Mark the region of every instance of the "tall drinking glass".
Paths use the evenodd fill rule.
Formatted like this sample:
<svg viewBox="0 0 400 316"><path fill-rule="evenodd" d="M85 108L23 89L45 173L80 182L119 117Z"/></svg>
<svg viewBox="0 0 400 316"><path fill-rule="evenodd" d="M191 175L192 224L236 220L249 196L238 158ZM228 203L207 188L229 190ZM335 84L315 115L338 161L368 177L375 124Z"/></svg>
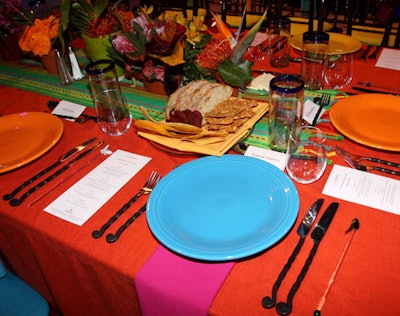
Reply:
<svg viewBox="0 0 400 316"><path fill-rule="evenodd" d="M282 152L286 152L290 131L301 125L304 97L304 85L301 79L292 75L282 75L274 78L270 81L270 87L269 91L270 97L270 105L269 116L270 114L271 149Z"/></svg>
<svg viewBox="0 0 400 316"><path fill-rule="evenodd" d="M129 128L132 122L132 118L128 108L127 103L120 87L114 63L109 60L99 60L91 63L86 67L92 94L95 103L98 123L102 131L107 134L113 136L123 135Z"/></svg>
<svg viewBox="0 0 400 316"><path fill-rule="evenodd" d="M324 68L325 61L328 55L329 34L324 32L316 31L306 32L303 35L302 57L301 70L301 77L304 82L305 89L312 90L318 90L323 88L324 84L324 80L323 76Z"/></svg>

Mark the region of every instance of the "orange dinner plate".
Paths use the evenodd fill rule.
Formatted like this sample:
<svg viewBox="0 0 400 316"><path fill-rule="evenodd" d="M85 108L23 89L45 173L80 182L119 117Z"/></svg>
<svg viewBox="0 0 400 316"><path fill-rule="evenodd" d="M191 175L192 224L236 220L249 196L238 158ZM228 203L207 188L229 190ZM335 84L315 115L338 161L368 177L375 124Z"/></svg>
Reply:
<svg viewBox="0 0 400 316"><path fill-rule="evenodd" d="M399 135L400 119L400 97L383 94L363 94L359 95L353 96L344 99L334 104L330 110L330 118L332 123L342 134L355 141L364 145L384 150L395 151L400 151L400 139Z"/></svg>
<svg viewBox="0 0 400 316"><path fill-rule="evenodd" d="M0 117L0 173L2 173L17 168L30 162L44 154L56 144L62 135L64 127L62 121L58 118L48 113L34 112L24 112L22 113L8 115Z"/></svg>

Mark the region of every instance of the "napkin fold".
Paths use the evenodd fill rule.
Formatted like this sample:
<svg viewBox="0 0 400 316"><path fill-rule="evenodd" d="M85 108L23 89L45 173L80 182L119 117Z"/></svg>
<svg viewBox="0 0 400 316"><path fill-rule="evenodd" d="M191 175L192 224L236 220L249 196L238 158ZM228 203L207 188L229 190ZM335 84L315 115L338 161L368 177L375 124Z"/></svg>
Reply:
<svg viewBox="0 0 400 316"><path fill-rule="evenodd" d="M160 245L138 273L135 279L135 283L139 300L141 311L144 316L171 315L177 316L184 315L198 316L199 315L205 316L221 286L234 265L235 262L213 263L194 261L176 255Z"/></svg>
<svg viewBox="0 0 400 316"><path fill-rule="evenodd" d="M269 105L267 102L259 102L256 108L254 109L255 113L251 118L234 133L230 133L227 137L223 138L217 137L206 137L195 139L189 141L155 134L141 131L138 132L139 135L145 138L168 148L175 149L184 152L196 153L217 156L221 156L224 154L233 146L245 136L248 132L264 114L268 111Z"/></svg>

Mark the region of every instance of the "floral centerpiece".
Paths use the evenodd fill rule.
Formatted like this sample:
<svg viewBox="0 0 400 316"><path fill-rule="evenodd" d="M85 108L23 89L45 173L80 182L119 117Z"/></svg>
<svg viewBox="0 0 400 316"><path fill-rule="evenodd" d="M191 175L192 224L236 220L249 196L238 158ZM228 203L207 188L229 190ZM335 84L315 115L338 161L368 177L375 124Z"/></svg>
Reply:
<svg viewBox="0 0 400 316"><path fill-rule="evenodd" d="M172 17L164 14L154 19L151 16L154 8L143 6L132 21L130 30L111 37L112 48L109 53L116 63L125 66L128 71L140 72L146 77L167 82L167 73L177 73L179 84L184 84L196 79L216 80L217 74L228 84L237 87L245 85L252 78L251 73L252 63L242 58L253 39L265 16L261 17L258 23L238 41L233 41L233 36L229 29L219 18L215 16L219 32L210 32L204 22L204 17L193 17L192 21L187 21L178 15Z"/></svg>
<svg viewBox="0 0 400 316"><path fill-rule="evenodd" d="M133 13L126 8L124 4L119 1L115 2L110 0L61 0L61 22L63 31L67 33L70 41L71 41L81 36L86 46L90 58L94 60L108 58L107 47L110 47L109 36L116 33L129 29L130 21L133 17Z"/></svg>
<svg viewBox="0 0 400 316"><path fill-rule="evenodd" d="M53 15L50 15L49 17L41 19L35 19L32 25L27 26L22 36L19 41L19 45L22 51L28 53L32 53L37 56L42 57L49 54L53 47L54 42L58 38L59 34L60 18Z"/></svg>

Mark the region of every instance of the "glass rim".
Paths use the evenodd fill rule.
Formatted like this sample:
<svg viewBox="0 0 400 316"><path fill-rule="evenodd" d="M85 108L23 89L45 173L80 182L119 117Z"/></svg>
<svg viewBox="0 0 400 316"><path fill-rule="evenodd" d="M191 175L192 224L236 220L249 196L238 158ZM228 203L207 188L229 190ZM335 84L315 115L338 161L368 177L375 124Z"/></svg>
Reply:
<svg viewBox="0 0 400 316"><path fill-rule="evenodd" d="M303 42L307 41L308 42L312 43L325 42L329 42L329 39L330 37L328 33L321 31L310 31L303 33Z"/></svg>
<svg viewBox="0 0 400 316"><path fill-rule="evenodd" d="M108 59L101 59L99 60L93 61L89 63L86 67L86 70L87 74L94 75L98 75L103 74L107 72L112 71L115 69L115 65L113 61ZM105 64L105 66L101 68L95 68L100 65L102 64Z"/></svg>
<svg viewBox="0 0 400 316"><path fill-rule="evenodd" d="M281 93L297 93L304 89L304 81L302 80L297 76L285 74L277 76L270 81L270 93L272 90L276 90ZM277 83L281 82L285 82L286 81L291 81L295 82L299 85L298 86L288 87L282 87L277 85Z"/></svg>

